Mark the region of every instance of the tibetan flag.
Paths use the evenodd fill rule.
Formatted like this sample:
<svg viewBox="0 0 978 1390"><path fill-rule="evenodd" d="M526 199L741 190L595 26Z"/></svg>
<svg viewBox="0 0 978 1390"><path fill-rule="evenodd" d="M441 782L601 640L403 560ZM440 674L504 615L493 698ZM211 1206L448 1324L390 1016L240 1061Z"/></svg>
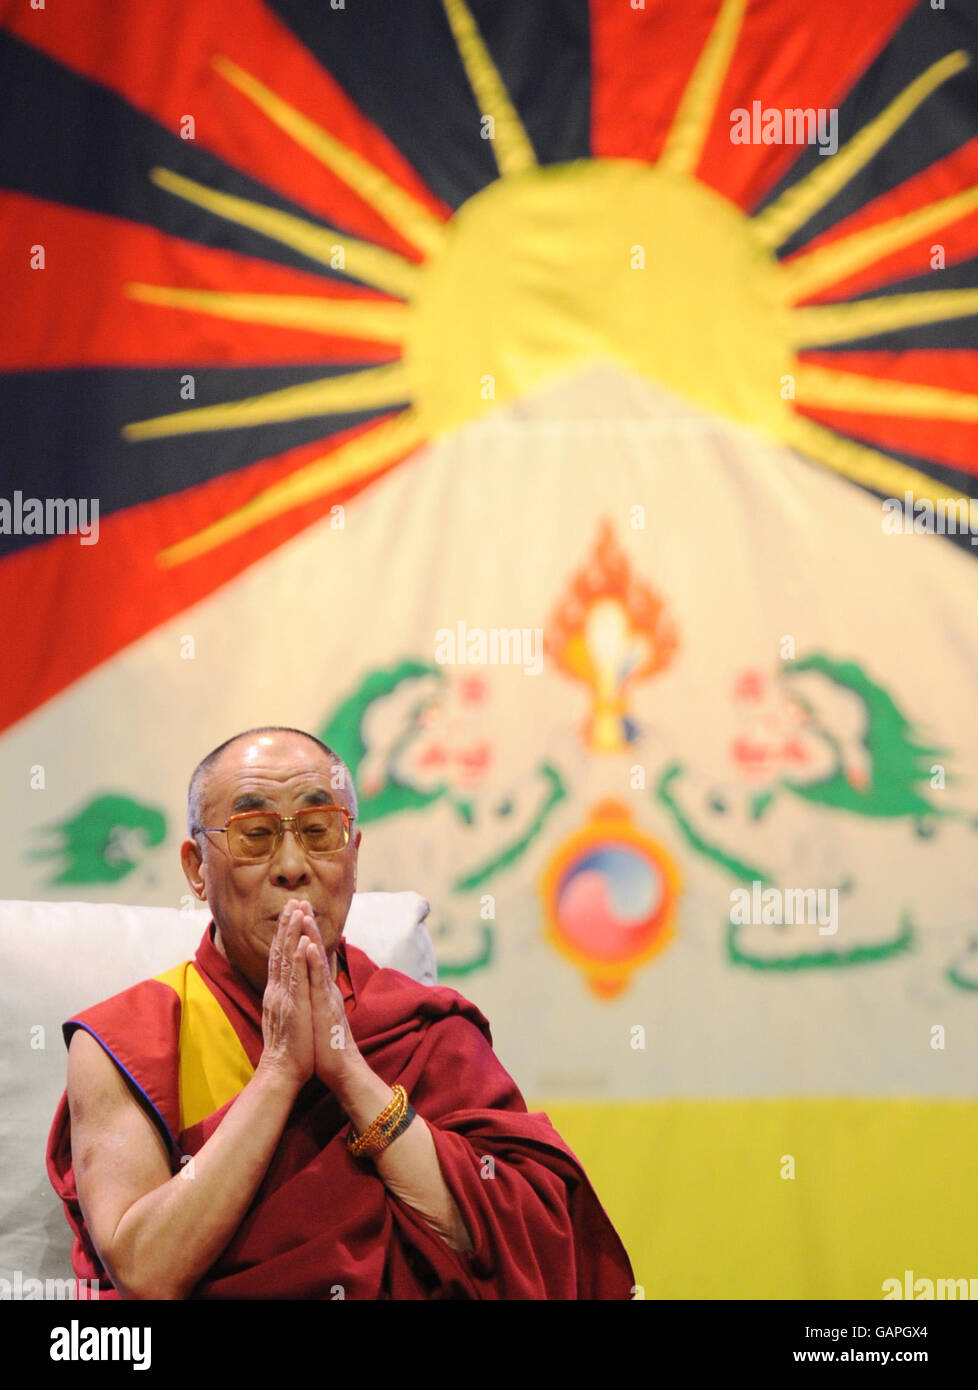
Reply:
<svg viewBox="0 0 978 1390"><path fill-rule="evenodd" d="M71 6L0 0L3 486L0 490L0 598L11 635L0 700L8 895L179 905L187 777L201 756L236 731L269 722L309 729L343 754L361 797L361 890L416 890L428 898L441 978L485 1010L502 1062L578 1154L623 1239L646 1297L879 1298L888 1278L970 1276L976 1237L974 1067L978 1037L978 603L978 18L968 1L672 0L334 0L73 0Z"/></svg>

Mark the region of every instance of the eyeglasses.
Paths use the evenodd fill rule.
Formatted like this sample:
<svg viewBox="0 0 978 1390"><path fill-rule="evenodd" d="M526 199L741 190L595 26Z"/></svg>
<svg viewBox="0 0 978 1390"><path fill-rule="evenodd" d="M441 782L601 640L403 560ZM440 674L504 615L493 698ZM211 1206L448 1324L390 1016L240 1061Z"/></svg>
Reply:
<svg viewBox="0 0 978 1390"><path fill-rule="evenodd" d="M222 827L197 827L198 831L226 834L230 856L237 862L259 863L271 859L277 852L287 826L292 826L304 850L311 856L325 856L339 853L349 844L351 828L355 818L343 807L326 806L300 810L294 816L284 817L274 812L245 812L230 817Z"/></svg>

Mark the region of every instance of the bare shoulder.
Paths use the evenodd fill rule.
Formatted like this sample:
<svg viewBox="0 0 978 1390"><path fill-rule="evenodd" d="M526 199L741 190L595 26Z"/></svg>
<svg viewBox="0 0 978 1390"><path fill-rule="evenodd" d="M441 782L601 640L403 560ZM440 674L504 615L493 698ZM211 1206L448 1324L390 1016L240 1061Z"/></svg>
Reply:
<svg viewBox="0 0 978 1390"><path fill-rule="evenodd" d="M122 1080L117 1068L102 1046L85 1028L77 1027L71 1036L68 1049L68 1073L69 1091L73 1080L77 1086L82 1085L87 1088L91 1083L107 1082L116 1076L121 1084Z"/></svg>
<svg viewBox="0 0 978 1390"><path fill-rule="evenodd" d="M154 1175L164 1179L169 1176L170 1168L166 1147L157 1127L135 1095L123 1074L99 1042L83 1028L77 1028L71 1038L68 1051L67 1093L72 1129L72 1148L77 1172L86 1168L94 1155L93 1148L102 1140L126 1146L141 1176L145 1176L147 1167Z"/></svg>
<svg viewBox="0 0 978 1390"><path fill-rule="evenodd" d="M140 1109L119 1069L99 1042L85 1028L77 1028L71 1037L68 1050L67 1093L73 1122L83 1118L94 1118L97 1113L107 1113L121 1106L128 1104Z"/></svg>

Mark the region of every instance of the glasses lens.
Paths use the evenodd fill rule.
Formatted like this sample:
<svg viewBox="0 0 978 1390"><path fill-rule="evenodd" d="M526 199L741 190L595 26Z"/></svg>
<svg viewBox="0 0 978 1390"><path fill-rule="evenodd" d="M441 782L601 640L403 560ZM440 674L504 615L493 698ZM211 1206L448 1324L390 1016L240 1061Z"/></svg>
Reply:
<svg viewBox="0 0 978 1390"><path fill-rule="evenodd" d="M341 808L324 808L307 809L296 814L296 826L305 848L311 853L332 853L344 847L347 842L347 831L345 818Z"/></svg>
<svg viewBox="0 0 978 1390"><path fill-rule="evenodd" d="M278 822L275 816L257 813L240 817L228 826L228 839L230 852L235 858L257 860L270 857L273 852L277 840Z"/></svg>

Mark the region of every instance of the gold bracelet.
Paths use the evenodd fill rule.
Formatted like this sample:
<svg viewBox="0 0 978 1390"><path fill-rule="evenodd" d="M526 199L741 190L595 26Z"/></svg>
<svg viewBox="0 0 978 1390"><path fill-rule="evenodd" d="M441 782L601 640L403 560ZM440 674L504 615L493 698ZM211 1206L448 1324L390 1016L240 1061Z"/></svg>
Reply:
<svg viewBox="0 0 978 1390"><path fill-rule="evenodd" d="M369 1150L374 1143L385 1131L394 1127L403 1117L408 1105L407 1094L403 1086L396 1084L393 1088L393 1097L390 1103L360 1135L351 1126L351 1133L347 1141L348 1150L355 1156L359 1156Z"/></svg>
<svg viewBox="0 0 978 1390"><path fill-rule="evenodd" d="M401 1093L404 1089L395 1085L391 1101L366 1129L359 1134L351 1126L351 1134L348 1140L348 1144L351 1150L355 1152L360 1148L365 1146L382 1131L384 1127L401 1108Z"/></svg>
<svg viewBox="0 0 978 1390"><path fill-rule="evenodd" d="M375 1145L368 1152L370 1157L375 1157L404 1132L416 1117L416 1112L413 1106L409 1103L402 1117L398 1123L389 1127Z"/></svg>
<svg viewBox="0 0 978 1390"><path fill-rule="evenodd" d="M381 1134L373 1140L369 1147L358 1149L356 1156L360 1158L375 1158L389 1146L406 1129L416 1116L416 1111L409 1102L400 1118L395 1117Z"/></svg>
<svg viewBox="0 0 978 1390"><path fill-rule="evenodd" d="M360 1135L351 1135L348 1144L351 1153L358 1157L377 1151L383 1146L383 1136L400 1122L407 1107L407 1094L402 1086L394 1086L394 1099L368 1128Z"/></svg>

